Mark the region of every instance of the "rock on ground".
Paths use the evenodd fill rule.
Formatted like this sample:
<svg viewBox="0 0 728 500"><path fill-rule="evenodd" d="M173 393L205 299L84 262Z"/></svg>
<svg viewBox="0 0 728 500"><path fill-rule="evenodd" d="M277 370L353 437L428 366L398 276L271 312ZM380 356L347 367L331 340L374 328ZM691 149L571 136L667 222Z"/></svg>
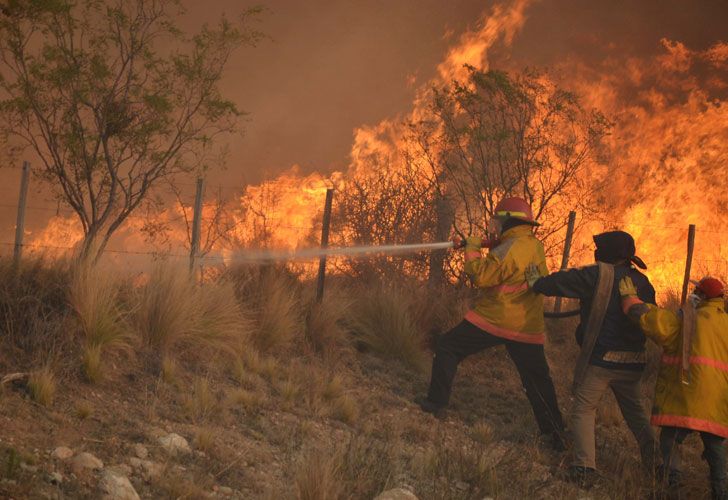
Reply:
<svg viewBox="0 0 728 500"><path fill-rule="evenodd" d="M106 500L140 500L139 496L129 481L127 477L112 470L106 470L101 477L100 488L106 494L102 497Z"/></svg>
<svg viewBox="0 0 728 500"><path fill-rule="evenodd" d="M418 500L418 497L412 492L406 489L402 488L396 488L383 492L374 499L377 500Z"/></svg>
<svg viewBox="0 0 728 500"><path fill-rule="evenodd" d="M147 449L143 444L139 443L136 443L133 448L135 455L140 459L147 459L149 454Z"/></svg>
<svg viewBox="0 0 728 500"><path fill-rule="evenodd" d="M166 451L172 455L180 453L186 454L192 451L186 439L175 433L171 433L167 435L159 438L159 442Z"/></svg>
<svg viewBox="0 0 728 500"><path fill-rule="evenodd" d="M93 455L87 452L83 452L75 456L71 461L71 465L74 470L81 471L85 469L98 470L103 469L104 465L102 461Z"/></svg>
<svg viewBox="0 0 728 500"><path fill-rule="evenodd" d="M70 448L63 446L58 446L52 453L52 458L61 460L65 460L72 457L74 453Z"/></svg>

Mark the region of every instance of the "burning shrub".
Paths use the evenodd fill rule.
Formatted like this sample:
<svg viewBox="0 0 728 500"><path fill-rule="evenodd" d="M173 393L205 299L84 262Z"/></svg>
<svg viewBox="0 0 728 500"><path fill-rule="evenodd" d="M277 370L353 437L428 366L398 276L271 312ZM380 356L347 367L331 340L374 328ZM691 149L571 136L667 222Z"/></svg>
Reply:
<svg viewBox="0 0 728 500"><path fill-rule="evenodd" d="M353 334L357 340L364 348L372 350L386 358L402 362L408 367L420 370L424 368L425 362L425 353L423 349L424 337L421 331L417 326L412 313L412 303L410 295L395 287L383 286L368 288L360 294L360 299L355 303L352 321Z"/></svg>

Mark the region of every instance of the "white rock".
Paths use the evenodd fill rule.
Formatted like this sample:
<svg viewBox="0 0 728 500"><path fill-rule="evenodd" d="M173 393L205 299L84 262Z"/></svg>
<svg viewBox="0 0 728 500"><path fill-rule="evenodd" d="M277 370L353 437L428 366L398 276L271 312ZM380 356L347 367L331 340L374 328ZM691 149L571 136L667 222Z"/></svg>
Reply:
<svg viewBox="0 0 728 500"><path fill-rule="evenodd" d="M158 440L165 450L172 455L182 453L186 454L192 451L186 439L175 433L171 433L167 435L159 438Z"/></svg>
<svg viewBox="0 0 728 500"><path fill-rule="evenodd" d="M63 446L58 446L53 452L51 456L56 459L65 460L73 456L74 452L70 448Z"/></svg>
<svg viewBox="0 0 728 500"><path fill-rule="evenodd" d="M106 500L140 500L139 496L130 482L127 477L112 470L105 470L101 479L100 488L106 494L102 497Z"/></svg>
<svg viewBox="0 0 728 500"><path fill-rule="evenodd" d="M135 457L131 457L128 462L135 470L140 472L142 476L146 481L150 481L161 476L164 470L164 465L147 460L142 460Z"/></svg>
<svg viewBox="0 0 728 500"><path fill-rule="evenodd" d="M125 464L119 464L111 467L107 467L107 470L118 474L123 476L128 477L132 474L132 469L129 465Z"/></svg>
<svg viewBox="0 0 728 500"><path fill-rule="evenodd" d="M51 484L61 484L63 481L63 475L58 472L53 472L49 474L48 479Z"/></svg>
<svg viewBox="0 0 728 500"><path fill-rule="evenodd" d="M418 497L412 492L406 489L402 488L396 488L394 489L388 490L378 495L374 500L418 500Z"/></svg>
<svg viewBox="0 0 728 500"><path fill-rule="evenodd" d="M103 469L104 465L102 461L93 455L86 452L82 452L76 456L71 460L71 464L74 470L80 471L84 469L88 469L95 470Z"/></svg>
<svg viewBox="0 0 728 500"><path fill-rule="evenodd" d="M220 486L218 490L218 491L221 495L228 496L232 496L233 494L233 489L229 487L225 486Z"/></svg>
<svg viewBox="0 0 728 500"><path fill-rule="evenodd" d="M148 449L142 444L138 443L134 445L134 452L136 456L137 457L141 459L147 459L149 455Z"/></svg>

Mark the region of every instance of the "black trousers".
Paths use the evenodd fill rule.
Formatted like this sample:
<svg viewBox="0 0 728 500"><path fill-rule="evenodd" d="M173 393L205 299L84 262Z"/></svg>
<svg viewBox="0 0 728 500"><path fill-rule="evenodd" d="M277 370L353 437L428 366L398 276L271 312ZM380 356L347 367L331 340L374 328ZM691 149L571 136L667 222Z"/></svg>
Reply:
<svg viewBox="0 0 728 500"><path fill-rule="evenodd" d="M727 466L726 450L724 446L724 438L707 432L699 432L704 447L703 458L708 461L713 498L722 500L728 498L728 490L726 466ZM665 426L660 431L660 445L663 461L663 465L673 477L681 475L681 463L679 449L686 437L694 431L686 428Z"/></svg>
<svg viewBox="0 0 728 500"><path fill-rule="evenodd" d="M467 357L488 348L504 344L508 353L517 368L525 391L534 413L540 431L545 434L563 431L564 427L561 413L558 407L556 396L545 355L543 345L516 342L489 334L467 321L463 321L438 339L432 367L432 373L428 399L437 406L443 407L448 404L458 364Z"/></svg>

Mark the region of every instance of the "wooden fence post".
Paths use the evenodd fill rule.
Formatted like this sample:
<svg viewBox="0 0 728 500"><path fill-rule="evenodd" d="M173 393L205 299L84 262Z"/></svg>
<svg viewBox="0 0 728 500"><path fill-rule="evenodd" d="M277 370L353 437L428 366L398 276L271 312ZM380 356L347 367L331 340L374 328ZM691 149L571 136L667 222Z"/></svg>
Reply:
<svg viewBox="0 0 728 500"><path fill-rule="evenodd" d="M333 196L334 190L330 188L326 190L326 196L324 210L322 225L321 246L322 250L328 248L328 242ZM317 290L316 299L318 303L323 299L326 265L326 254L320 256L319 265L317 284Z"/></svg>
<svg viewBox="0 0 728 500"><path fill-rule="evenodd" d="M690 223L688 231L687 253L681 299L681 305L685 304L688 292L691 268L694 249L696 226Z"/></svg>
<svg viewBox="0 0 728 500"><path fill-rule="evenodd" d="M19 266L22 255L24 232L24 228L26 205L29 182L30 166L29 162L25 161L24 160L22 170L18 206L17 213L16 228L14 250L14 264L17 268Z"/></svg>
<svg viewBox="0 0 728 500"><path fill-rule="evenodd" d="M194 271L195 262L199 252L201 227L202 205L204 183L202 178L197 178L194 212L191 239L190 262L190 272Z"/></svg>
<svg viewBox="0 0 728 500"><path fill-rule="evenodd" d="M565 240L563 252L561 265L560 269L563 270L567 268L570 255L570 251L572 242L575 225L576 213L575 211L570 211L568 219L566 238ZM555 312L560 312L562 303L562 297L556 297L554 307Z"/></svg>

